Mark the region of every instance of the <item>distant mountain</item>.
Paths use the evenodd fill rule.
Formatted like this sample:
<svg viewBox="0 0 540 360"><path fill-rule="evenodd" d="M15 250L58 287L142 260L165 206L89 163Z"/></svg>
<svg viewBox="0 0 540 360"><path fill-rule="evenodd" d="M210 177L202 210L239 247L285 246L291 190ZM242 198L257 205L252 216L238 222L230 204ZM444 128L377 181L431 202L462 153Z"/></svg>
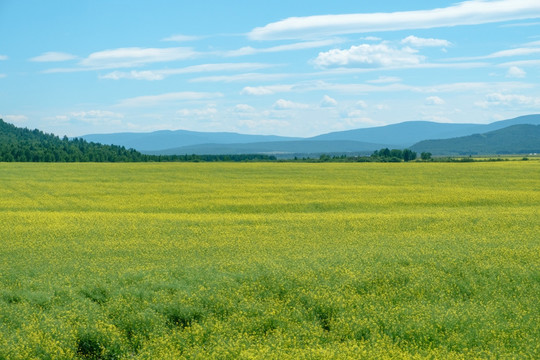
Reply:
<svg viewBox="0 0 540 360"><path fill-rule="evenodd" d="M467 124L439 123L423 121L412 121L399 123L385 126L359 129L330 133L312 137L311 140L349 140L366 142L395 144L400 148L408 147L422 140L435 139L445 139L470 135L477 133L483 133L507 127L511 125L520 124L532 124L536 125L540 124L540 115L529 115L507 120L500 121L489 124Z"/></svg>
<svg viewBox="0 0 540 360"><path fill-rule="evenodd" d="M411 150L418 152L429 152L435 155L472 155L495 154L517 154L540 153L540 125L534 125L523 124L519 125L515 125L481 134L477 134L449 139L433 140L424 140L410 147Z"/></svg>
<svg viewBox="0 0 540 360"><path fill-rule="evenodd" d="M424 121L410 121L385 126L359 129L329 133L309 138L297 138L266 135L250 135L226 132L213 133L209 132L196 132L183 130L171 131L159 131L148 133L95 134L82 136L84 140L106 144L113 144L135 149L147 154L177 155L190 154L227 154L266 153L311 154L357 152L374 151L382 147L397 148L406 148L423 140L436 139L447 139L492 131L518 124L540 125L540 115L528 115L508 120L500 121L489 124L465 124L439 123Z"/></svg>
<svg viewBox="0 0 540 360"><path fill-rule="evenodd" d="M353 141L326 141L298 140L296 141L262 142L242 144L204 144L187 146L145 153L156 155L193 154L268 154L276 155L285 154L305 154L318 155L324 153L328 154L335 153L362 153L369 154L375 149L383 148L390 146L383 144L376 144Z"/></svg>
<svg viewBox="0 0 540 360"><path fill-rule="evenodd" d="M387 143L396 144L396 147L403 148L425 139L440 138L444 137L448 133L468 133L478 126L477 124L457 124L439 123L424 121L409 121L385 126L359 129L330 133L312 137L311 140L341 140L364 141L379 143Z"/></svg>
<svg viewBox="0 0 540 360"><path fill-rule="evenodd" d="M149 133L124 133L102 134L93 134L81 136L84 140L106 144L113 144L136 149L145 153L168 149L201 144L231 144L236 143L241 144L248 143L278 141L298 140L298 138L269 135L250 135L228 132L198 132L183 130L170 131L168 130L162 130Z"/></svg>

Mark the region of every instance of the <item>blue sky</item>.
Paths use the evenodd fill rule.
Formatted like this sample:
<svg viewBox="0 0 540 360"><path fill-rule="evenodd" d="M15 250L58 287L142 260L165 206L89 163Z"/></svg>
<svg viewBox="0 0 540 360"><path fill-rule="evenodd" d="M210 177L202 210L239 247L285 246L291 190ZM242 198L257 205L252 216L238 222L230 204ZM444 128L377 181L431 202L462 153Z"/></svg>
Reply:
<svg viewBox="0 0 540 360"><path fill-rule="evenodd" d="M93 133L179 129L301 136L415 120L463 123L485 123L532 113L540 113L540 0L444 1L331 1L305 0L261 2L236 1L34 0L0 0L0 117L19 126L39 129L61 135L76 136Z"/></svg>

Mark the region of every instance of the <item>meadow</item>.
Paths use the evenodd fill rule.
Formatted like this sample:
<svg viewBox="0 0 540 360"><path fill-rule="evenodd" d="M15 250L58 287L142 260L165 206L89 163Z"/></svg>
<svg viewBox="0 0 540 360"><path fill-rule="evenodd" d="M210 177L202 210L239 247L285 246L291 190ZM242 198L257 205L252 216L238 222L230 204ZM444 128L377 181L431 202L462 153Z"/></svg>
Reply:
<svg viewBox="0 0 540 360"><path fill-rule="evenodd" d="M44 164L0 163L0 359L385 359L529 359L540 358L540 160L481 163L312 164L304 163L162 163L113 164L71 163Z"/></svg>

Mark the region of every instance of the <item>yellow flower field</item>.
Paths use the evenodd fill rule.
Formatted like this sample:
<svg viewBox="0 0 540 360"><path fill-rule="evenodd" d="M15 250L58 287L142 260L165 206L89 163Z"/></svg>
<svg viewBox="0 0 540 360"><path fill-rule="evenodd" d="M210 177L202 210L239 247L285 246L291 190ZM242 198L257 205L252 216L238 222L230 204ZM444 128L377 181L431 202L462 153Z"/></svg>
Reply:
<svg viewBox="0 0 540 360"><path fill-rule="evenodd" d="M320 163L226 163L48 164L0 163L0 359L324 359L401 358L405 359L540 358L540 161L504 161L487 163Z"/></svg>

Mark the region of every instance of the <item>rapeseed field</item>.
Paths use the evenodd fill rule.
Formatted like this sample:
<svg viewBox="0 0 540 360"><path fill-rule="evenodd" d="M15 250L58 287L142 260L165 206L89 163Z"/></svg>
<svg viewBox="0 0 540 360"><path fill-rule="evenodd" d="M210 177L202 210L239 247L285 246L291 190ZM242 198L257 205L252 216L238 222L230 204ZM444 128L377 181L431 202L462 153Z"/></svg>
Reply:
<svg viewBox="0 0 540 360"><path fill-rule="evenodd" d="M540 161L489 163L306 164L298 163L0 164L0 359L476 359L540 359Z"/></svg>

